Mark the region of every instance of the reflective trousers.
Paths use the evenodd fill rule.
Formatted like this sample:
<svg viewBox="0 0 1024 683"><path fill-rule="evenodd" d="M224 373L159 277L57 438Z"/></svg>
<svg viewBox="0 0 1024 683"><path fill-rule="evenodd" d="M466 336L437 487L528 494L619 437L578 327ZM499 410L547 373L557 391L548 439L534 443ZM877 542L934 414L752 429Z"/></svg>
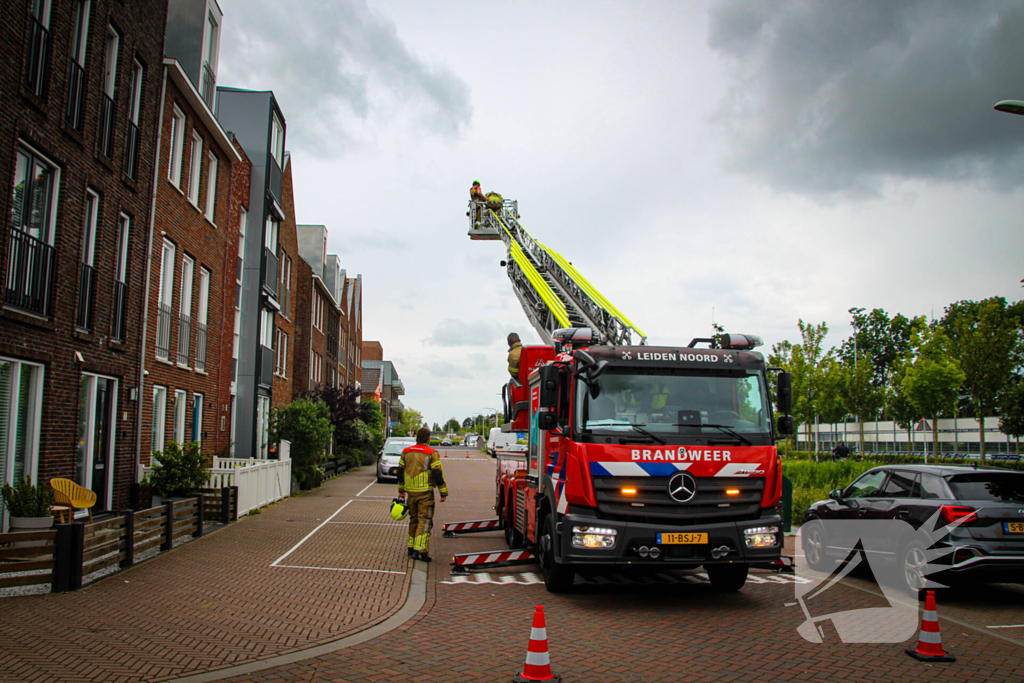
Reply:
<svg viewBox="0 0 1024 683"><path fill-rule="evenodd" d="M428 492L407 493L407 502L410 511L407 547L422 552L427 552L432 528L435 503L433 488Z"/></svg>

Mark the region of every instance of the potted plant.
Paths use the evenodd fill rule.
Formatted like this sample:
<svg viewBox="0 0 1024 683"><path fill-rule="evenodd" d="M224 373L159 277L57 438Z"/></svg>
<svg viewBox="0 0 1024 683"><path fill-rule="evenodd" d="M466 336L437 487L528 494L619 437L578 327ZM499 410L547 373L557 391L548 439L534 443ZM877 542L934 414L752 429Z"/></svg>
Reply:
<svg viewBox="0 0 1024 683"><path fill-rule="evenodd" d="M0 493L10 516L10 532L25 532L45 530L52 527L54 518L51 508L53 501L53 491L47 484L34 485L27 477L13 487L5 483ZM46 545L44 540L38 541L25 541L14 543L19 547Z"/></svg>
<svg viewBox="0 0 1024 683"><path fill-rule="evenodd" d="M163 451L154 452L152 470L149 476L149 483L154 487L153 506L160 505L166 498L179 499L192 495L207 483L209 476L209 470L206 466L198 443L192 442L182 445L175 442L169 442Z"/></svg>

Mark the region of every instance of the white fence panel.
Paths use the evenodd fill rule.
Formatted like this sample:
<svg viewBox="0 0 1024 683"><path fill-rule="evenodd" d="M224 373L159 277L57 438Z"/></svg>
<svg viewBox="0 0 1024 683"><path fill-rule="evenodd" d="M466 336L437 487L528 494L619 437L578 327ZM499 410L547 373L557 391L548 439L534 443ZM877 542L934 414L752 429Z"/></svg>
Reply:
<svg viewBox="0 0 1024 683"><path fill-rule="evenodd" d="M291 477L291 459L267 460L224 458L214 457L206 488L238 487L238 512L239 516L287 497L290 493ZM142 473L144 477L152 471L150 467L142 467Z"/></svg>

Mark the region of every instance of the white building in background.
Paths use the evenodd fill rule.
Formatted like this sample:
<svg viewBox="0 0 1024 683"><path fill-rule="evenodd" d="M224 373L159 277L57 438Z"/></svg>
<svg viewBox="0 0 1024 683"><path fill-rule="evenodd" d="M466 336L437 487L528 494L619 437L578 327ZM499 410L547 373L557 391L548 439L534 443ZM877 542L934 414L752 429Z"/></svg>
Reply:
<svg viewBox="0 0 1024 683"><path fill-rule="evenodd" d="M933 451L933 420L928 419L917 422L910 431L897 426L891 421L872 421L864 423L864 453L878 452L906 452L908 440L911 444L910 451L918 453ZM796 435L798 448L804 449L817 443L817 450L830 451L840 440L856 451L860 444L860 424L855 422L840 423L811 425L809 430L803 425L798 426ZM978 421L972 418L939 418L938 423L939 453L980 453L980 430ZM999 429L999 417L989 417L984 419L986 454L1019 453L1019 440L1005 434Z"/></svg>

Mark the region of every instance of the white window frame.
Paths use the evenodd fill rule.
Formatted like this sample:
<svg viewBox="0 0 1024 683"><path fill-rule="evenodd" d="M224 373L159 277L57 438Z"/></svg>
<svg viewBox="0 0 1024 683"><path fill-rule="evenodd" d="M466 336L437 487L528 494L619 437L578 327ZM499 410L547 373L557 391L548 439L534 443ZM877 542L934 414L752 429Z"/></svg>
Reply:
<svg viewBox="0 0 1024 683"><path fill-rule="evenodd" d="M201 445L202 442L204 398L203 394L194 392L192 404L192 424L194 437L194 441Z"/></svg>
<svg viewBox="0 0 1024 683"><path fill-rule="evenodd" d="M270 145L271 156L277 161L279 167L283 169L283 160L285 131L283 125L275 112L272 116L272 127Z"/></svg>
<svg viewBox="0 0 1024 683"><path fill-rule="evenodd" d="M166 443L166 419L167 397L168 390L166 386L156 385L153 388L153 415L151 441L151 452L162 451Z"/></svg>
<svg viewBox="0 0 1024 683"><path fill-rule="evenodd" d="M279 228L279 223L274 220L272 216L268 215L266 221L264 236L264 247L268 249L276 255L278 252Z"/></svg>
<svg viewBox="0 0 1024 683"><path fill-rule="evenodd" d="M29 169L29 176L34 178L34 162L38 162L47 167L51 175L51 180L49 201L46 209L48 213L44 224L45 234L33 236L31 232L25 232L51 246L54 245L57 223L57 211L60 199L59 195L61 176L61 168L50 158L22 139L19 139L17 152L25 156L33 167ZM12 226L20 230L27 227L27 225ZM10 272L10 277L14 277L14 273Z"/></svg>
<svg viewBox="0 0 1024 683"><path fill-rule="evenodd" d="M200 278L199 285L200 285L198 306L196 319L198 324L207 324L208 316L209 295L211 275L210 271L204 267L200 267Z"/></svg>
<svg viewBox="0 0 1024 683"><path fill-rule="evenodd" d="M219 51L219 41L220 23L219 18L214 16L214 12L208 8L206 21L204 27L204 31L202 47L202 64L208 64L215 77L218 71Z"/></svg>
<svg viewBox="0 0 1024 683"><path fill-rule="evenodd" d="M161 265L158 295L158 304L163 304L172 305L173 293L173 285L174 263L176 255L176 245L168 240L164 238L161 253Z"/></svg>
<svg viewBox="0 0 1024 683"><path fill-rule="evenodd" d="M172 119L169 140L169 154L168 179L177 189L181 190L181 180L182 160L184 144L185 114L174 104L172 114Z"/></svg>
<svg viewBox="0 0 1024 683"><path fill-rule="evenodd" d="M270 396L257 395L257 449L256 458L263 460L267 459L269 444L269 433Z"/></svg>
<svg viewBox="0 0 1024 683"><path fill-rule="evenodd" d="M183 255L182 268L182 273L180 285L179 315L183 314L191 317L191 310L193 294L194 276L195 264L193 259L187 255Z"/></svg>
<svg viewBox="0 0 1024 683"><path fill-rule="evenodd" d="M273 311L261 306L260 317L261 315L259 340L261 345L267 348L273 348L274 334L275 324Z"/></svg>
<svg viewBox="0 0 1024 683"><path fill-rule="evenodd" d="M80 66L84 67L87 54L89 19L90 21L90 0L78 0L75 7L74 22L72 26L73 36L72 34L71 53L72 59Z"/></svg>
<svg viewBox="0 0 1024 683"><path fill-rule="evenodd" d="M204 216L213 224L216 225L215 218L216 193L217 187L218 159L211 150L208 154L208 177L206 189L206 195Z"/></svg>
<svg viewBox="0 0 1024 683"><path fill-rule="evenodd" d="M112 388L110 423L111 437L108 444L107 481L103 483L107 492L105 498L108 508L112 510L113 485L115 465L119 380L114 377L83 372L81 377L86 383L85 409L86 413L86 425L84 438L80 438L80 445L85 447L84 472L85 483L76 482L88 489L95 490L95 482L92 481L95 452L96 407L97 380L101 378L112 382ZM75 517L86 517L88 513L85 509L76 513Z"/></svg>
<svg viewBox="0 0 1024 683"><path fill-rule="evenodd" d="M0 405L6 406L7 441L0 441L0 484L6 483L13 486L17 483L14 479L18 440L16 436L20 428L19 419L19 400L22 394L23 368L27 367L29 371L28 375L27 405L24 411L26 420L25 438L22 443L24 454L22 474L30 479L33 483L37 483L42 414L45 369L44 365L6 357L0 357L0 362L10 363L10 380L7 396L0 400ZM0 531L6 530L9 517L5 506L0 506Z"/></svg>
<svg viewBox="0 0 1024 683"><path fill-rule="evenodd" d="M141 103L141 93L144 75L144 67L136 58L133 63L131 98L129 105L129 121L139 127Z"/></svg>
<svg viewBox="0 0 1024 683"><path fill-rule="evenodd" d="M180 444L184 444L187 409L188 403L186 390L178 389L175 392L174 415L174 420L172 436L172 440Z"/></svg>
<svg viewBox="0 0 1024 683"><path fill-rule="evenodd" d="M113 100L115 94L117 75L117 65L119 54L119 46L120 36L112 26L108 25L103 77L103 92Z"/></svg>
<svg viewBox="0 0 1024 683"><path fill-rule="evenodd" d="M82 247L82 263L89 266L93 266L95 257L95 246L98 224L100 198L98 193L88 187L86 191L85 218L83 226Z"/></svg>
<svg viewBox="0 0 1024 683"><path fill-rule="evenodd" d="M131 219L127 214L119 213L119 224L118 245L115 277L115 281L126 284L127 280L128 242L129 244L130 228Z"/></svg>
<svg viewBox="0 0 1024 683"><path fill-rule="evenodd" d="M188 198L191 203L198 208L199 202L199 193L202 162L203 139L197 131L193 130L191 145L190 158Z"/></svg>

